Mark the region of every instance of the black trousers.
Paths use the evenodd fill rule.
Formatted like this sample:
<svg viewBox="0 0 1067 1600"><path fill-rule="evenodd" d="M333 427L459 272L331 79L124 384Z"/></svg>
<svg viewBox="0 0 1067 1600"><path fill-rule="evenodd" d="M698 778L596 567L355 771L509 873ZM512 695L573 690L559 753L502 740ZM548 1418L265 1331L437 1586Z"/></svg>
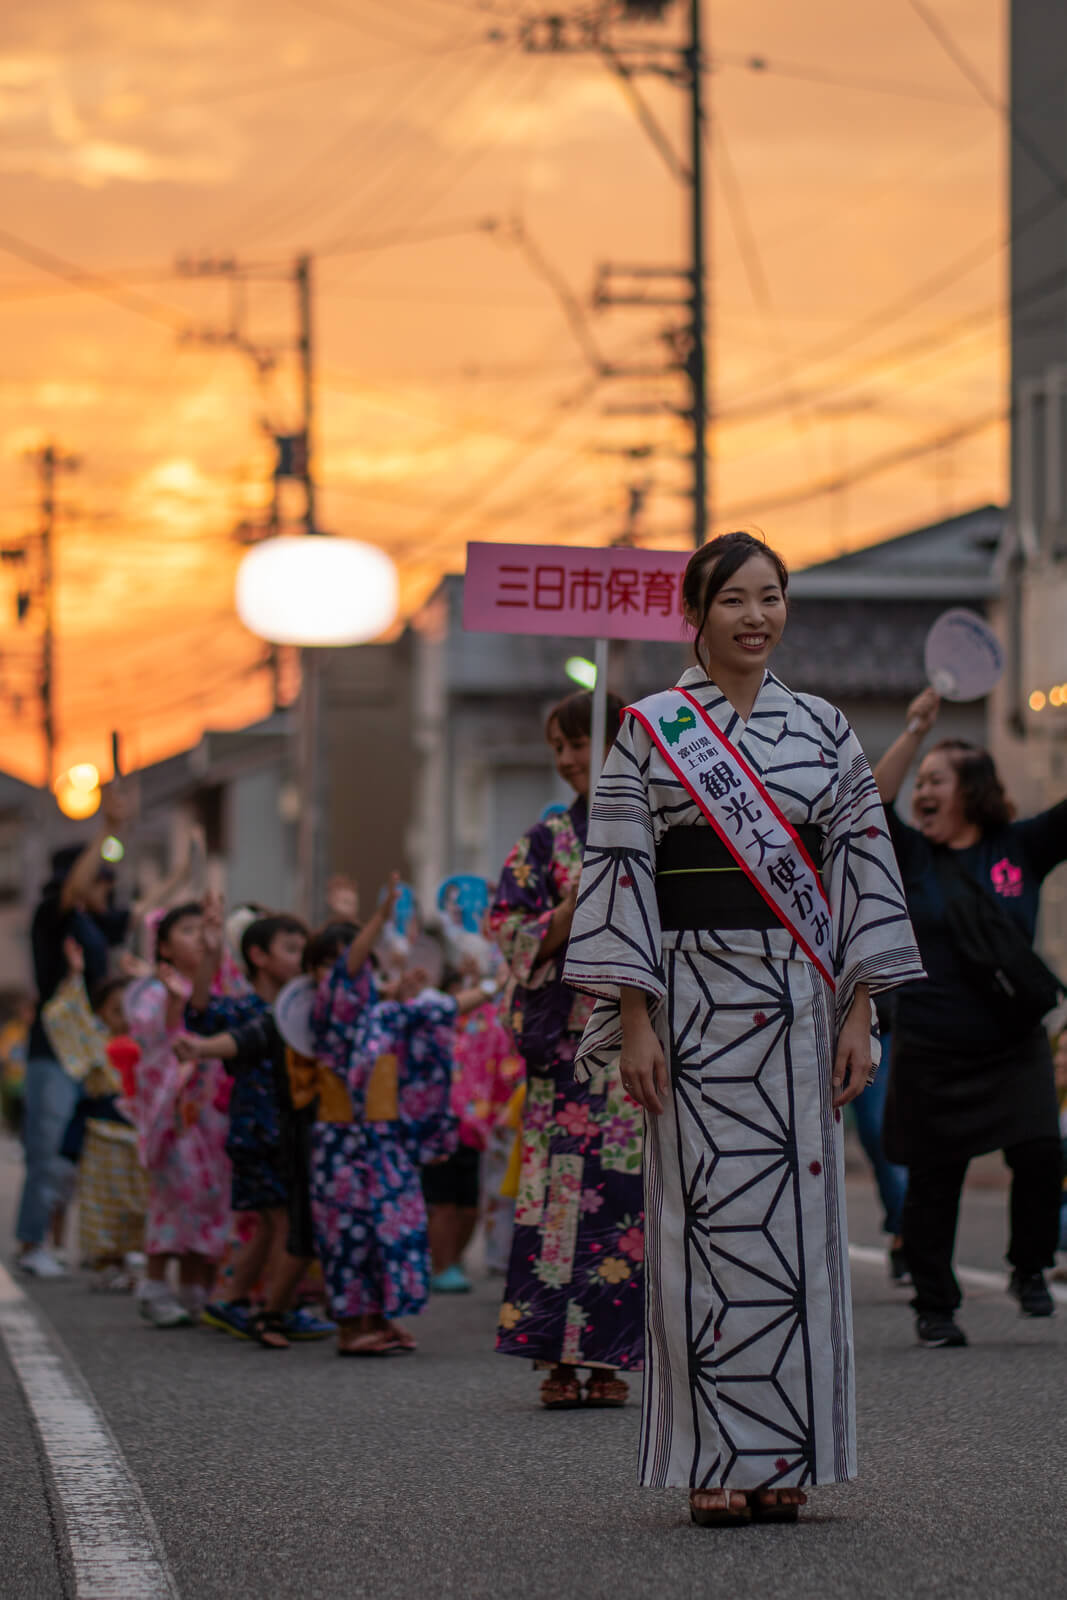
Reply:
<svg viewBox="0 0 1067 1600"><path fill-rule="evenodd" d="M960 1197L969 1162L966 1158L950 1162L910 1167L902 1223L903 1246L916 1291L912 1303L917 1312L952 1312L961 1304L962 1295L952 1267ZM1030 1275L1054 1265L1058 1236L1063 1156L1058 1139L1046 1138L1019 1143L1002 1151L1011 1173L1009 1262L1021 1274Z"/></svg>

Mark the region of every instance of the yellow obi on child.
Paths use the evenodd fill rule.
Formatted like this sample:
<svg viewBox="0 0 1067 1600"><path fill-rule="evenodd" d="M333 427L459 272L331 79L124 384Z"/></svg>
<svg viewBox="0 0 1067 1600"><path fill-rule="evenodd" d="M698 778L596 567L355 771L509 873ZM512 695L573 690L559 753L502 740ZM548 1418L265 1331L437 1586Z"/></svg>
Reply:
<svg viewBox="0 0 1067 1600"><path fill-rule="evenodd" d="M398 1060L394 1053L381 1056L375 1063L367 1087L364 1112L364 1120L369 1123L392 1122L398 1120Z"/></svg>
<svg viewBox="0 0 1067 1600"><path fill-rule="evenodd" d="M317 1120L321 1122L348 1124L355 1119L348 1087L328 1066L288 1048L286 1057L292 1103L298 1110L318 1099ZM362 1120L368 1123L395 1122L398 1118L398 1061L395 1054L387 1054L377 1059L368 1081Z"/></svg>
<svg viewBox="0 0 1067 1600"><path fill-rule="evenodd" d="M298 1111L318 1098L317 1121L347 1124L353 1121L353 1110L347 1086L335 1073L322 1063L288 1048L286 1057L292 1103Z"/></svg>

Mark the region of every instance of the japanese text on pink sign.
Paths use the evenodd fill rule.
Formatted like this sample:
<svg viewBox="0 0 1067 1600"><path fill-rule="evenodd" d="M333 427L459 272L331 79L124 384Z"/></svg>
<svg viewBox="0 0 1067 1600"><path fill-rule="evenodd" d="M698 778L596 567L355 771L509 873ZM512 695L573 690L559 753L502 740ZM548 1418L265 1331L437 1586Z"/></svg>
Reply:
<svg viewBox="0 0 1067 1600"><path fill-rule="evenodd" d="M683 638L681 584L688 557L686 552L469 543L464 596L464 627L473 631L677 642Z"/></svg>

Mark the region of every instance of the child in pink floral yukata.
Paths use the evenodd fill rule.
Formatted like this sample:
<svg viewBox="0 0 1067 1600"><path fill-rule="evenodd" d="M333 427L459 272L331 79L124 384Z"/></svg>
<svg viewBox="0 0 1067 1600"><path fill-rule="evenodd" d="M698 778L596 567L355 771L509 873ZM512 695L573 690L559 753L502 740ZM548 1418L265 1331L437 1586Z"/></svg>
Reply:
<svg viewBox="0 0 1067 1600"><path fill-rule="evenodd" d="M473 1287L463 1268L463 1257L477 1226L481 1193L481 1166L493 1130L502 1119L524 1072L524 1066L501 1016L501 1003L494 978L489 977L490 960L498 955L494 946L472 934L461 947L458 968L447 972L441 986L458 1004L451 1103L459 1125L459 1148L446 1162L428 1165L423 1172L423 1190L428 1209L433 1276L429 1285L434 1293L465 1293Z"/></svg>
<svg viewBox="0 0 1067 1600"><path fill-rule="evenodd" d="M230 1164L225 1152L230 1082L219 1062L180 1063L173 1047L182 1032L185 1006L198 989L206 996L217 959L222 927L216 911L191 902L170 910L158 925L156 975L133 984L125 996L130 1033L141 1050L133 1092L121 1105L137 1132L139 1158L148 1175L149 1205L145 1234L148 1269L140 1296L141 1314L158 1328L187 1325L197 1318L214 1281L216 1266L226 1247L230 1224ZM180 1297L175 1300L167 1283L167 1263L176 1258L179 1264Z"/></svg>
<svg viewBox="0 0 1067 1600"><path fill-rule="evenodd" d="M338 1353L345 1356L383 1356L415 1349L414 1338L393 1319L418 1314L426 1305L430 1264L426 1212L419 1177L420 1165L449 1156L457 1144L456 1122L449 1106L456 1002L425 986L425 974L411 972L401 982L397 999L379 1000L368 957L392 913L395 894L389 895L361 931L351 924L334 924L309 942L307 962L319 984L311 1022L321 1082L317 1119L312 1132L311 1195L316 1245L328 1291L330 1313L340 1325Z"/></svg>

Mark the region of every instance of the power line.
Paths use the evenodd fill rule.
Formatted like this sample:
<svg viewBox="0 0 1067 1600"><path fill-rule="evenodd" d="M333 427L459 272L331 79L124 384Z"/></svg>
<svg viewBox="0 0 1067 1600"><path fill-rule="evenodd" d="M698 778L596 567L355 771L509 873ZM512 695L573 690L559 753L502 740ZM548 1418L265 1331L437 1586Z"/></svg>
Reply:
<svg viewBox="0 0 1067 1600"><path fill-rule="evenodd" d="M962 97L916 84L868 77L847 77L803 64L768 59L760 54L715 51L709 59L710 70L723 66L741 69L760 76L780 77L824 87L834 87L855 92L880 93L953 105L971 104Z"/></svg>
<svg viewBox="0 0 1067 1600"><path fill-rule="evenodd" d="M188 319L176 309L128 288L100 274L88 271L53 252L44 249L14 234L6 228L0 228L0 249L87 292L172 329L184 329Z"/></svg>
<svg viewBox="0 0 1067 1600"><path fill-rule="evenodd" d="M491 216L471 219L454 219L421 227L403 228L372 235L345 235L327 240L316 247L315 255L326 258L365 252L374 252L400 245L428 242L481 233L494 233L501 227L499 219Z"/></svg>
<svg viewBox="0 0 1067 1600"><path fill-rule="evenodd" d="M820 342L799 353L797 359L804 364L800 369L801 376L806 368L821 366L900 320L1009 246L1061 205L1059 195L1049 195L1026 211L1011 230L987 239L924 280L906 294L862 318L841 336ZM755 385L755 395L777 383L777 373L764 371L747 382Z"/></svg>
<svg viewBox="0 0 1067 1600"><path fill-rule="evenodd" d="M762 315L766 336L776 358L780 373L784 401L793 414L794 425L802 432L810 435L811 419L803 411L804 400L797 388L792 361L785 342L756 238L749 216L742 185L733 162L721 117L711 113L705 122L705 131L713 127L712 151L718 170L728 213L754 303Z"/></svg>
<svg viewBox="0 0 1067 1600"><path fill-rule="evenodd" d="M356 13L333 6L325 0L291 0L297 10L310 12L337 24L353 28L360 32L372 34L389 42L419 47L425 42L417 36L398 31L387 25L383 27L380 20L371 20L364 12ZM395 17L398 9L394 6L390 8L390 16Z"/></svg>
<svg viewBox="0 0 1067 1600"><path fill-rule="evenodd" d="M410 152L398 146L354 192L350 187L343 195L346 214L362 218L369 209L374 209L379 224L397 220L412 197L407 188L396 181L395 174L406 166ZM487 84L499 79L511 62L511 57L497 57L487 72L479 61L472 62L473 72L447 88L435 106L422 96L419 107L421 118L442 127L474 93L484 91ZM436 207L486 152L476 145L465 152L446 152L435 155L418 170L423 185L432 184L436 190L431 199L420 206L421 216ZM489 116L495 115L496 105L490 108Z"/></svg>
<svg viewBox="0 0 1067 1600"><path fill-rule="evenodd" d="M1013 106L1004 102L988 84L957 43L949 31L924 0L906 0L911 8L933 35L945 53L987 106L994 110L1006 125L1012 139L1031 159L1061 198L1067 198L1067 175L1051 161L1045 151L1029 134L1019 121Z"/></svg>
<svg viewBox="0 0 1067 1600"><path fill-rule="evenodd" d="M425 556L447 539L454 537L454 529L484 502L498 486L512 476L529 457L530 451L548 443L564 424L571 412L586 403L598 386L597 379L590 379L571 395L555 405L546 417L518 441L514 450L500 463L480 478L473 486L454 497L400 545L400 554Z"/></svg>
<svg viewBox="0 0 1067 1600"><path fill-rule="evenodd" d="M260 200L233 224L235 235L259 235L289 227L324 206L327 211L348 200L352 190L338 192L332 168L350 174L353 160L353 135L362 127L369 154L377 157L408 103L426 95L433 80L450 69L452 57L471 48L452 44L447 48L423 54L421 69L410 76L401 92L389 81L368 108L357 106L345 122L340 134L333 130L325 146L300 164L296 172L266 201ZM283 215L271 214L280 206ZM368 182L374 183L379 167ZM473 60L475 73L479 64Z"/></svg>
<svg viewBox="0 0 1067 1600"><path fill-rule="evenodd" d="M728 507L722 514L721 520L728 521L791 508L854 486L911 461L971 438L1008 419L1011 413L1009 408L1002 408L921 441L875 457L857 468L816 482L797 486L768 497L751 500Z"/></svg>
<svg viewBox="0 0 1067 1600"><path fill-rule="evenodd" d="M346 64L256 77L234 83L206 87L198 93L185 92L171 96L155 96L152 102L152 111L182 109L191 106L217 103L265 93L284 92L320 83L373 74L395 67L401 67L421 58L426 52L419 51L407 56L393 56L381 61L356 61ZM459 43L454 48L456 53L471 48L471 44Z"/></svg>
<svg viewBox="0 0 1067 1600"><path fill-rule="evenodd" d="M599 376L604 375L606 363L593 335L583 308L566 281L531 236L524 222L515 217L502 238L504 242L514 245L536 275L547 284L559 305L576 344L593 373Z"/></svg>
<svg viewBox="0 0 1067 1600"><path fill-rule="evenodd" d="M940 349L988 324L993 324L1061 292L1067 283L1067 269L1060 268L1026 289L1014 293L1006 305L998 302L960 319L948 330L921 334L873 358L871 364L877 368L891 367ZM760 400L756 399L720 409L718 416L720 423L742 423L756 420L782 409L779 399ZM805 399L817 401L840 394L842 390L863 382L871 376L870 366L863 366L851 374L843 373L820 388L806 393Z"/></svg>

